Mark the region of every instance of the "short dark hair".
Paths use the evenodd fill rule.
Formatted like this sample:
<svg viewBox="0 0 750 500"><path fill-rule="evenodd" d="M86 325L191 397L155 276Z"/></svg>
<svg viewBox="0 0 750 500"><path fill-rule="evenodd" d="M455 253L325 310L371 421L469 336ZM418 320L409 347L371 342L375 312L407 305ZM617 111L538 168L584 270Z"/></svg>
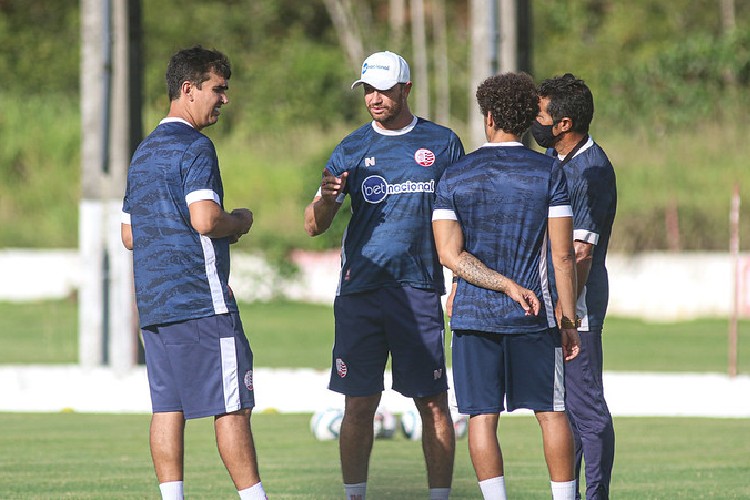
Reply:
<svg viewBox="0 0 750 500"><path fill-rule="evenodd" d="M206 49L197 44L196 46L178 51L170 59L165 77L170 101L178 99L180 95L180 89L183 82L189 81L199 87L202 83L210 78L211 71L227 79L231 78L231 67L228 57L216 50Z"/></svg>
<svg viewBox="0 0 750 500"><path fill-rule="evenodd" d="M583 80L576 78L571 72L548 79L541 83L538 90L540 96L549 99L547 111L556 123L565 116L571 119L573 123L572 130L581 133L588 133L589 126L593 118L594 110L593 94Z"/></svg>
<svg viewBox="0 0 750 500"><path fill-rule="evenodd" d="M529 74L521 73L507 73L491 76L478 86L476 93L476 98L483 116L490 112L495 123L495 129L502 130L508 133L520 136L529 128L538 115L538 96L535 84Z"/></svg>

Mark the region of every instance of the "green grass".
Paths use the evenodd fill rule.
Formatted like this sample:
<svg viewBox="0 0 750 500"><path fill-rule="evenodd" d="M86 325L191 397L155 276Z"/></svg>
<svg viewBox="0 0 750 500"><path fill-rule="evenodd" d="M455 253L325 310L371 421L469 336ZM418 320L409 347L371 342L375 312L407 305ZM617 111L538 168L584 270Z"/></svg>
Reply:
<svg viewBox="0 0 750 500"><path fill-rule="evenodd" d="M149 415L43 414L0 414L0 496L4 499L98 499L102 498L121 499L154 498L159 496L148 449ZM746 419L638 418L616 418L615 423L618 438L615 472L612 485L613 497L623 500L676 499L737 499L749 497L750 421ZM316 442L308 430L309 414L257 414L252 419L263 482L272 499L326 499L343 497L339 470L337 441ZM523 500L549 497L549 484L542 454L540 432L532 416L502 418L499 433L506 463L506 478L509 498ZM426 482L420 444L398 436L393 440L376 440L371 461L368 492L372 498L426 498ZM190 498L236 498L231 482L216 452L210 418L188 422L186 434L186 496ZM458 440L453 489L453 499L475 499L480 497L466 447L467 440Z"/></svg>
<svg viewBox="0 0 750 500"><path fill-rule="evenodd" d="M670 323L654 323L635 319L607 318L603 337L604 361L604 369L614 371L658 371L695 372L727 372L728 344L728 319L702 319ZM743 320L739 322L739 353L738 368L740 373L750 374L750 321Z"/></svg>
<svg viewBox="0 0 750 500"><path fill-rule="evenodd" d="M674 323L650 323L634 319L608 318L604 335L604 369L610 371L704 372L727 373L727 320L714 318ZM272 367L303 367L326 369L330 366L333 341L333 312L330 306L289 302L240 304L242 320L255 356L257 366ZM61 300L26 303L0 302L0 364L27 363L76 363L78 358L77 307L75 300ZM742 320L739 326L739 373L750 373L750 354L746 354L750 341L750 321ZM445 341L450 352L450 334Z"/></svg>
<svg viewBox="0 0 750 500"><path fill-rule="evenodd" d="M671 206L676 207L681 250L709 250L725 252L729 249L729 212L731 197L735 184L739 184L743 204L750 198L750 181L747 177L747 162L748 150L746 134L742 127L735 127L707 122L700 125L700 132L693 134L685 132L664 134L636 133L629 129L624 131L595 120L592 135L602 146L612 161L617 175L618 193L617 215L610 244L610 251L635 252L651 249L668 249L665 225L665 211ZM740 219L741 241L750 241L750 218L743 213Z"/></svg>
<svg viewBox="0 0 750 500"><path fill-rule="evenodd" d="M75 499L122 498L155 498L157 491L148 448L149 415L45 414L0 414L0 499L70 498ZM617 444L616 469L612 487L617 499L737 499L749 497L750 419L616 418ZM726 361L726 321L713 318L673 324L657 324L623 318L610 318L605 333L605 370L724 372ZM316 442L308 430L310 414L263 414L254 415L254 427L264 484L274 499L319 499L341 497L337 442ZM241 304L244 326L254 348L257 366L328 368L333 325L331 307L296 303ZM28 303L0 303L0 363L75 363L77 306L73 300ZM538 426L532 416L502 417L499 432L505 456L508 493L511 498L524 500L549 497L549 488ZM371 462L370 496L374 498L424 498L426 486L420 445L400 437L376 442ZM210 418L188 423L187 433L186 494L193 498L233 498L235 494L215 449ZM458 442L453 498L459 499L480 497L464 440ZM750 321L740 323L741 347L750 343ZM740 372L750 373L747 357L740 356Z"/></svg>
<svg viewBox="0 0 750 500"><path fill-rule="evenodd" d="M45 364L74 363L78 358L78 306L76 300L49 300L34 302L0 302L0 364L24 363Z"/></svg>
<svg viewBox="0 0 750 500"><path fill-rule="evenodd" d="M605 370L610 371L705 372L727 373L727 319L704 319L674 323L651 323L640 320L611 317L607 319L604 337ZM330 356L333 340L333 315L331 306L286 302L239 304L244 326L254 352L257 366L270 367L307 367L326 370L330 365ZM75 363L77 359L77 303L69 300L16 303L0 302L0 364L21 363ZM739 373L750 374L750 321L744 320L739 323ZM449 334L445 342L449 345Z"/></svg>

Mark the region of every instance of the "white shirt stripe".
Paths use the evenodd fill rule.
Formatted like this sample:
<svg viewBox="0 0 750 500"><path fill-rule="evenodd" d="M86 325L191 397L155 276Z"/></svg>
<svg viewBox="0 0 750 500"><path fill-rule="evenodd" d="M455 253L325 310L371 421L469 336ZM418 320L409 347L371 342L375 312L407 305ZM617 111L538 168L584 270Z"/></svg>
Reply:
<svg viewBox="0 0 750 500"><path fill-rule="evenodd" d="M202 245L205 264L205 270L209 285L215 314L224 314L229 311L225 302L221 283L216 265L216 257L212 240L208 236L200 235L200 240Z"/></svg>
<svg viewBox="0 0 750 500"><path fill-rule="evenodd" d="M554 313L554 309L551 294L549 288L549 279L547 263L547 252L543 249L546 249L548 244L548 232L545 230L542 247L540 252L539 273L542 295L542 299L545 305L548 328L553 328L556 324L556 319Z"/></svg>
<svg viewBox="0 0 750 500"><path fill-rule="evenodd" d="M554 383L553 406L554 411L565 411L565 396L564 373L564 362L562 348L555 348L555 366Z"/></svg>

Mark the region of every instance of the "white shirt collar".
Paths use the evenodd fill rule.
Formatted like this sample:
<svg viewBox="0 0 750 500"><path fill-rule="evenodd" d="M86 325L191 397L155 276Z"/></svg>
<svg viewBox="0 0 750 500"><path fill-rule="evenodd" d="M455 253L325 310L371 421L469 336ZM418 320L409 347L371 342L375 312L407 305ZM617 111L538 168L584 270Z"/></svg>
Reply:
<svg viewBox="0 0 750 500"><path fill-rule="evenodd" d="M484 143L481 147L515 147L522 146L524 145L520 142L515 141L512 141L508 142L488 142Z"/></svg>
<svg viewBox="0 0 750 500"><path fill-rule="evenodd" d="M382 135L391 136L403 135L411 131L415 126L418 120L417 116L414 115L411 123L401 129L393 130L384 129L379 127L373 119L371 125L374 131Z"/></svg>
<svg viewBox="0 0 750 500"><path fill-rule="evenodd" d="M593 139L589 134L587 142L573 155L573 159L574 158L595 144L594 143ZM559 160L564 160L564 159L566 155L561 155L557 154L556 156L557 156Z"/></svg>
<svg viewBox="0 0 750 500"><path fill-rule="evenodd" d="M178 117L169 117L169 116L162 119L159 124L170 123L183 123L193 128L194 128L193 125L188 122L182 118Z"/></svg>

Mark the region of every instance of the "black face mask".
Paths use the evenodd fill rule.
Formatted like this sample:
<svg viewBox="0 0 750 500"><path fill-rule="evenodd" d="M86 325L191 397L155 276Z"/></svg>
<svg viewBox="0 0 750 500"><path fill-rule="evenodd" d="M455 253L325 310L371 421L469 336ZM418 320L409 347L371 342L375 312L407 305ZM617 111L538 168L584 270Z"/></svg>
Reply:
<svg viewBox="0 0 750 500"><path fill-rule="evenodd" d="M554 124L548 125L544 125L535 120L532 124L531 131L534 138L538 145L545 148L549 148L553 146L558 136L555 136L552 131Z"/></svg>

